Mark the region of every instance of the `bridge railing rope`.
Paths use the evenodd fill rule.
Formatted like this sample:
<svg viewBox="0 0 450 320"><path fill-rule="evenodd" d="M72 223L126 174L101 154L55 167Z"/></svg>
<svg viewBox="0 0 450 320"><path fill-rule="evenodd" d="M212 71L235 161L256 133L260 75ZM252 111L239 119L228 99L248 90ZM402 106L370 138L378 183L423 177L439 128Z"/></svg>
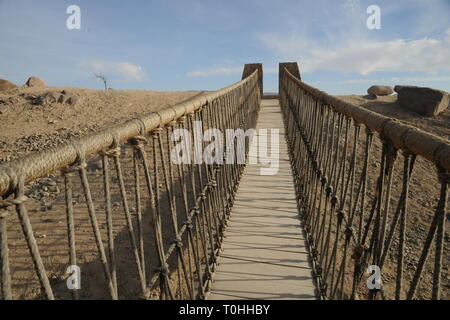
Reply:
<svg viewBox="0 0 450 320"><path fill-rule="evenodd" d="M85 290L71 290L73 299L98 297L116 299L121 298L202 299L208 289L228 216L230 212L244 166L240 163L230 164L186 163L177 158L174 163L172 151L175 143L171 137L176 129L193 133L199 125L203 132L209 129L248 129L255 126L260 104L259 72L256 70L243 80L226 88L158 112L149 114L84 137L52 149L39 152L18 160L0 165L0 246L1 284L0 297L4 299L21 298L14 290L20 288L11 266L15 264L15 246L8 238L19 223L28 248L30 265L21 266L34 269L40 292L31 298L53 299L63 297L69 292L64 286L56 292L47 269L47 261L57 242L64 242L66 253L61 261L64 267L81 265L81 283L88 284L83 267L82 252L86 251L87 239L91 239L91 245L97 252L99 270L88 280L101 283L100 296L93 296ZM66 234L52 243L44 243L53 235L37 239L33 227L46 218L46 213L29 213L27 204L30 199L27 194L33 183L46 176L59 171L64 188L63 206L59 213L67 222L53 232ZM118 224L125 230L125 237L129 243L126 257L119 255ZM198 146L190 134L190 139L181 142L190 155L194 155ZM100 174L97 178L90 170L90 160L100 159ZM93 237L83 237L88 230L80 230L82 214L86 215L87 225L91 228ZM137 289L128 295L122 294L121 286L127 287L133 281L137 283ZM201 136L202 149L207 145ZM126 266L121 269L120 262L125 262ZM16 240L19 230L13 236Z"/></svg>
<svg viewBox="0 0 450 320"><path fill-rule="evenodd" d="M448 192L450 164L450 143L446 140L360 107L356 107L307 85L299 79L299 72L289 64L280 64L280 99L284 116L300 212L304 224L320 295L323 299L448 299L449 287L448 264L449 260L448 235Z"/></svg>

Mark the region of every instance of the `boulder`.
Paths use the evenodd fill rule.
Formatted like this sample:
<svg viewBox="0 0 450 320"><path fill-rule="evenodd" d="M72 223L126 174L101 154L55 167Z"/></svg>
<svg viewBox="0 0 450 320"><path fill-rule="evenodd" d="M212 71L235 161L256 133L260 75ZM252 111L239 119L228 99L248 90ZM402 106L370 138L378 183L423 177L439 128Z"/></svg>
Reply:
<svg viewBox="0 0 450 320"><path fill-rule="evenodd" d="M33 87L44 88L46 87L46 83L42 80L36 77L31 77L27 80L26 85L29 87Z"/></svg>
<svg viewBox="0 0 450 320"><path fill-rule="evenodd" d="M37 97L32 100L32 104L37 105L46 105L54 103L58 101L59 97L56 93L52 92L47 92Z"/></svg>
<svg viewBox="0 0 450 320"><path fill-rule="evenodd" d="M6 80L0 79L0 91L4 91L13 89L17 87L14 83L11 82Z"/></svg>
<svg viewBox="0 0 450 320"><path fill-rule="evenodd" d="M72 105L74 105L78 102L78 98L76 96L72 95L61 94L56 102L61 103Z"/></svg>
<svg viewBox="0 0 450 320"><path fill-rule="evenodd" d="M450 101L450 96L448 92L424 87L406 86L397 86L393 89L398 93L398 102L400 106L415 112L423 116L435 116L440 114L448 108Z"/></svg>
<svg viewBox="0 0 450 320"><path fill-rule="evenodd" d="M72 96L72 94L70 97L69 95L65 101L66 104L74 105L78 102L78 98L76 96Z"/></svg>
<svg viewBox="0 0 450 320"><path fill-rule="evenodd" d="M368 89L368 94L374 96L387 96L392 95L394 91L393 91L392 87L388 86L374 85Z"/></svg>

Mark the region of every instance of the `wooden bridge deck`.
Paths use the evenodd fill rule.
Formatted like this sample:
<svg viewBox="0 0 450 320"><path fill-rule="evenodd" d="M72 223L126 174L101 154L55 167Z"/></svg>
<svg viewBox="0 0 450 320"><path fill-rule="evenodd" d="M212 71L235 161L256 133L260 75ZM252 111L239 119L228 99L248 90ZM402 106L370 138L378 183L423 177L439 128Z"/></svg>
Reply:
<svg viewBox="0 0 450 320"><path fill-rule="evenodd" d="M280 132L280 164L278 173L274 176L260 176L261 165L250 165L246 167L226 233L222 252L208 299L215 300L262 299L316 299L315 290L308 254L299 220L293 181L286 141L284 137L284 127L278 100L263 100L259 120L258 129L269 129L278 128Z"/></svg>

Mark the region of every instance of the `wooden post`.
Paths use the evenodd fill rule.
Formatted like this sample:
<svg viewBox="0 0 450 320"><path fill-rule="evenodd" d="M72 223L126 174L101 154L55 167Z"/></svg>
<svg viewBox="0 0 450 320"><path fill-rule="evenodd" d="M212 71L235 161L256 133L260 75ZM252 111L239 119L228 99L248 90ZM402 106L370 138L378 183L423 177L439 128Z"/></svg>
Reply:
<svg viewBox="0 0 450 320"><path fill-rule="evenodd" d="M252 64L245 64L243 74L242 79L244 79L249 76L257 69L259 72L259 84L261 95L262 98L263 94L263 65L260 63L256 63Z"/></svg>
<svg viewBox="0 0 450 320"><path fill-rule="evenodd" d="M297 62L285 62L279 64L279 94L281 94L281 87L282 79L284 68L285 68L292 74L300 80L301 80L301 77L299 69Z"/></svg>

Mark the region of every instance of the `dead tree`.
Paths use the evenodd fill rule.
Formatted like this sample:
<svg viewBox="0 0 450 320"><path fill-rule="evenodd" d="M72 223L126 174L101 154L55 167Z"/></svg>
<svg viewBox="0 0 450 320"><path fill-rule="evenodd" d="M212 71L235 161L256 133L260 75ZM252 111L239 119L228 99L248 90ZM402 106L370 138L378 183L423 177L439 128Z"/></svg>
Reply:
<svg viewBox="0 0 450 320"><path fill-rule="evenodd" d="M105 87L105 92L107 89L107 78L101 73L95 73L94 71L94 76L99 79L103 82Z"/></svg>

